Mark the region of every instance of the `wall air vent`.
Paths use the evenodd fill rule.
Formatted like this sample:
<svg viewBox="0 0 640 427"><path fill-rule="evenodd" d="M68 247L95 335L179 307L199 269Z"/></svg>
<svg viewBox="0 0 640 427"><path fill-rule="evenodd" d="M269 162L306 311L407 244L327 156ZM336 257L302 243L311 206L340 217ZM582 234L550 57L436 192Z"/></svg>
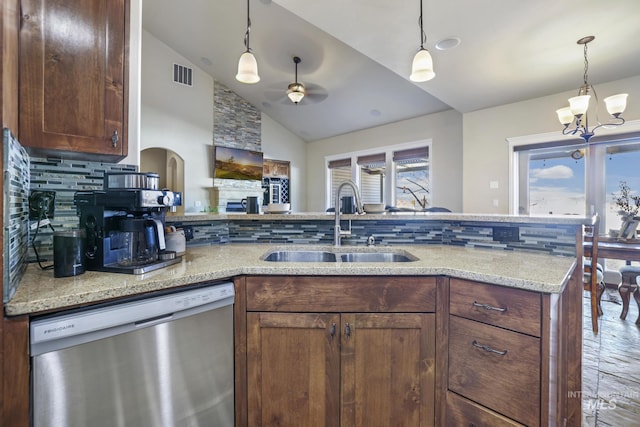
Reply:
<svg viewBox="0 0 640 427"><path fill-rule="evenodd" d="M173 63L173 82L191 87L193 84L192 80L193 78L193 69L185 66Z"/></svg>

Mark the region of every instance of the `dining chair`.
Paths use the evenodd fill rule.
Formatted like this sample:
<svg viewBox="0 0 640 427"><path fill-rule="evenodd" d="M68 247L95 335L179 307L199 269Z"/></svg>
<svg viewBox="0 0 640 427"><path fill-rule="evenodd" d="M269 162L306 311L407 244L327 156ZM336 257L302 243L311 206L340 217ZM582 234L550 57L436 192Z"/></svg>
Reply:
<svg viewBox="0 0 640 427"><path fill-rule="evenodd" d="M598 262L598 239L600 220L600 216L595 214L592 223L584 226L583 241L587 242L591 241L591 252L590 257L583 257L583 289L590 292L590 301L592 324L592 330L596 335L598 332L598 317L602 315L601 298L605 288L603 268Z"/></svg>

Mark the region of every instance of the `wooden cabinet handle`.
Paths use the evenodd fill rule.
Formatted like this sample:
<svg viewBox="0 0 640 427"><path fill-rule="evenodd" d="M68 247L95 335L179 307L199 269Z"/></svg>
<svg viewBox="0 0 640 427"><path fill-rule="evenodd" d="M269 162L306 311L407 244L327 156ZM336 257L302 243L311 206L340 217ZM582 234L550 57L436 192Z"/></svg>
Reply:
<svg viewBox="0 0 640 427"><path fill-rule="evenodd" d="M330 331L330 337L332 341L334 337L336 332L336 326L335 322L331 324Z"/></svg>
<svg viewBox="0 0 640 427"><path fill-rule="evenodd" d="M484 308L486 310L490 310L502 312L506 312L507 310L507 308L506 307L502 308L498 307L494 307L490 305L486 304L479 303L476 301L474 301L472 305L475 307L482 308Z"/></svg>
<svg viewBox="0 0 640 427"><path fill-rule="evenodd" d="M114 149L117 145L119 139L118 132L119 131L115 130L114 131L111 138L113 148L114 146Z"/></svg>
<svg viewBox="0 0 640 427"><path fill-rule="evenodd" d="M345 328L345 334L347 339L349 339L351 334L351 328L349 323L346 323Z"/></svg>
<svg viewBox="0 0 640 427"><path fill-rule="evenodd" d="M484 351L496 354L503 356L507 354L508 351L506 350L501 351L499 350L494 349L489 346L480 344L475 340L472 343L473 346L480 349L484 350Z"/></svg>

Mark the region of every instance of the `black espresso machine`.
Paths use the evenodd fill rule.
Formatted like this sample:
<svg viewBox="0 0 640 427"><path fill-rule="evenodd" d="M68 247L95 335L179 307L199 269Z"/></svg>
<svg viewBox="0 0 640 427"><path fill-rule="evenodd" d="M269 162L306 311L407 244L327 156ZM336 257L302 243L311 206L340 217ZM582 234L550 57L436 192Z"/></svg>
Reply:
<svg viewBox="0 0 640 427"><path fill-rule="evenodd" d="M175 252L166 250L164 229L166 212L173 207L182 205L182 193L158 189L158 174L150 172L143 173L131 172L114 172L104 174L104 191L78 191L74 196L77 212L80 217L80 229L84 229L86 234L84 263L87 270L115 272L133 274L141 274L181 262L181 256L177 256Z"/></svg>

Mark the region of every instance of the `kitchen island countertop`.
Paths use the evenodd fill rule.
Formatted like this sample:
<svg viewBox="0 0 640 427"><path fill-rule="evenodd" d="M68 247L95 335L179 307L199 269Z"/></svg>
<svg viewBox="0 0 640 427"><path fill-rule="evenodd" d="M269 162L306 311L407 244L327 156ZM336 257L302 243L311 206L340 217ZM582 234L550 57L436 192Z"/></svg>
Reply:
<svg viewBox="0 0 640 427"><path fill-rule="evenodd" d="M52 270L42 270L35 264L30 264L14 296L5 306L5 312L9 316L47 312L109 300L204 282L226 279L239 275L361 275L395 275L420 276L443 275L546 293L560 293L567 283L576 263L576 258L535 253L469 248L447 245L416 245L377 247L381 250L406 251L416 256L418 261L399 263L359 263L333 262L303 263L262 261L261 257L269 251L283 249L319 249L344 252L355 252L369 250L364 247L343 246L339 248L330 246L254 244L227 244L188 248L181 263L145 274L133 275L88 271L78 276L66 278L54 278Z"/></svg>

